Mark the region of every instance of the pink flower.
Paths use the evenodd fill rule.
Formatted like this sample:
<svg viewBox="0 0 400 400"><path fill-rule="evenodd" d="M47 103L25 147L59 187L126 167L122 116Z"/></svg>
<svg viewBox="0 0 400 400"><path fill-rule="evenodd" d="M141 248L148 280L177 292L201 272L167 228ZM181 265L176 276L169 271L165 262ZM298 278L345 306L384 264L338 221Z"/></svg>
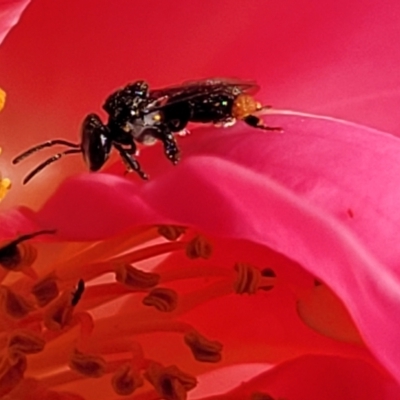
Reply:
<svg viewBox="0 0 400 400"><path fill-rule="evenodd" d="M239 124L231 129L204 128L179 141L184 157L177 167L170 166L159 146L142 150L139 160L152 179L142 183L137 176L123 177L121 162L109 167L108 173L76 175L64 181L60 170L80 164L77 159L54 164L23 189L16 184L3 203L15 206L2 213L0 228L1 302L3 316L0 392L7 399L113 399L126 394L135 399L210 398L263 400L342 399L398 399L400 394L399 299L397 239L400 214L398 210L399 139L364 126L299 113L277 112L264 116L267 125L283 127L284 133L265 133ZM307 5L309 24L299 25L295 3L288 9L238 4L211 11L200 3L172 5L126 3L119 8L108 2L69 3L65 8L44 2L32 3L19 27L10 35L1 50L9 62L8 103L1 116L9 129L15 126L23 140L4 138L5 160L38 141L52 136L72 138L80 119L114 87L140 74L156 85L201 75L248 75L265 84L282 76L280 87L259 96L277 102L308 110L317 109L396 131L393 115L394 102L374 116L366 95L348 111L339 107L346 99L361 96L365 87L380 96L389 73L375 80L359 85L335 88L321 71L342 71L349 80L355 69L333 69L329 57L315 43L331 50L337 47L332 27L363 44L370 33L389 40L391 33L380 26L392 16L381 11L374 26L375 7L366 2L342 16L328 0L323 6ZM272 31L296 37L274 52L278 73L266 69L263 42ZM300 58L315 53L314 64L299 64L294 70L282 65L287 53ZM33 164L25 163L14 170L6 164L0 168L17 182ZM352 23L363 15L370 30L353 30ZM49 234L17 241L23 233L43 231ZM267 15L288 17L282 29ZM189 11L208 24L198 27L189 17ZM26 47L27 36L37 34L36 46ZM302 82L293 75L302 72L310 78ZM224 63L210 62L218 51ZM391 63L397 55L396 48L386 57ZM15 205L36 205L36 211ZM345 44L340 50L352 56ZM103 48L92 48L97 39ZM49 182L58 189L51 194ZM327 95L333 102L321 101ZM221 16L231 16L225 23ZM67 25L74 19L74 29Z"/></svg>

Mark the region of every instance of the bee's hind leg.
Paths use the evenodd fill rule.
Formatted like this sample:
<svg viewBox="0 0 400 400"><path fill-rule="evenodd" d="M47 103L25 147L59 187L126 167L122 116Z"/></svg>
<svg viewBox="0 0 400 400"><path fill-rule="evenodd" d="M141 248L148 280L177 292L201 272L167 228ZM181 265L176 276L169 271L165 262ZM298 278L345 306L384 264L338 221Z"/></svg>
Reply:
<svg viewBox="0 0 400 400"><path fill-rule="evenodd" d="M180 152L176 141L174 137L172 132L168 128L164 126L165 127L160 127L157 131L156 136L163 144L164 148L164 152L167 158L175 165L180 161Z"/></svg>

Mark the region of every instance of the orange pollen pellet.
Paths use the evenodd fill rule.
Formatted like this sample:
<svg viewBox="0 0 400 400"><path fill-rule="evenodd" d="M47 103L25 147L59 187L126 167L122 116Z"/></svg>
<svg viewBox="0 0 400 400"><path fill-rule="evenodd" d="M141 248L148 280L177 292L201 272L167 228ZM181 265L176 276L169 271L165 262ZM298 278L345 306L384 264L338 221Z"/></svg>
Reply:
<svg viewBox="0 0 400 400"><path fill-rule="evenodd" d="M240 94L235 100L232 107L232 114L235 118L239 119L243 119L257 111L261 109L260 103L255 100L251 95L245 94Z"/></svg>

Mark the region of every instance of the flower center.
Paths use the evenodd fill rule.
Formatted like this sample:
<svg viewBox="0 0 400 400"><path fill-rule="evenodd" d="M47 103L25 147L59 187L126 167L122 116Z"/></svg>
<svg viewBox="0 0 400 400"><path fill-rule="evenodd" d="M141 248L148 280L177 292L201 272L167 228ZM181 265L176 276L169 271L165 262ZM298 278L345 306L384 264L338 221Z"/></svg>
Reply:
<svg viewBox="0 0 400 400"><path fill-rule="evenodd" d="M260 270L250 264L238 262L230 266L214 265L211 259L214 247L209 240L187 228L170 226L141 228L105 241L86 244L67 244L62 248L56 243L33 243L35 238L55 231L43 231L21 236L0 245L0 265L2 269L0 292L0 303L3 311L2 334L3 357L0 378L4 383L3 392L7 394L28 378L39 380L50 391L83 379L110 377L108 387L119 395L129 395L138 390L150 398L160 396L168 400L184 400L188 391L196 387L196 380L190 373L184 372L173 363L168 366L168 357L147 356L148 348L143 345L142 338L163 333L181 336L181 353L198 363L217 363L222 359L223 345L218 341L209 338L180 318L189 310L216 297L232 293L241 294L254 294L259 290L270 290L274 286L275 274L271 269ZM182 290L182 282L197 282L205 285L195 296Z"/></svg>

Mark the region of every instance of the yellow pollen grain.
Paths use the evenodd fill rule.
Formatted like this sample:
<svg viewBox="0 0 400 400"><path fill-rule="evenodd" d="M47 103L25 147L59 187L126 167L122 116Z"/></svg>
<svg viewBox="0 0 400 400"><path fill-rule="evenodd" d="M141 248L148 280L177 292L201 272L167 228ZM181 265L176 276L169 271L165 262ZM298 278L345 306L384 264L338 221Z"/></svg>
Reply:
<svg viewBox="0 0 400 400"><path fill-rule="evenodd" d="M6 99L6 92L0 88L0 112L4 107Z"/></svg>
<svg viewBox="0 0 400 400"><path fill-rule="evenodd" d="M7 178L3 178L5 179L0 179L0 201L4 198L11 187L11 180Z"/></svg>

